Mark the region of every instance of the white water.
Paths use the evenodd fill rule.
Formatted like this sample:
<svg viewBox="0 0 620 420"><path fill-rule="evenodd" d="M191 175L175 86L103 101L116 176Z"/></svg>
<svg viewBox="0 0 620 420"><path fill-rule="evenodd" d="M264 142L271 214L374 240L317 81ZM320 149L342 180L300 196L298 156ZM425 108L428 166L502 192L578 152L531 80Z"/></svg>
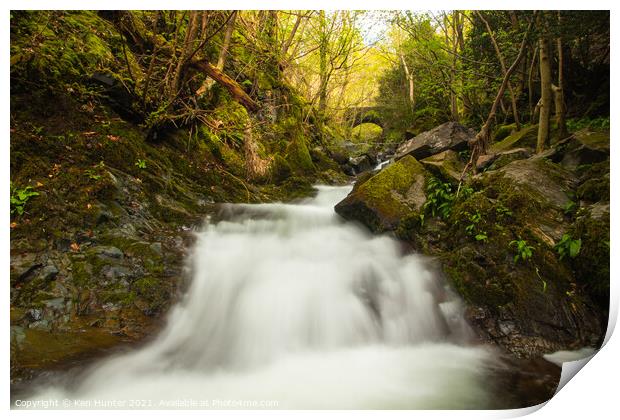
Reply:
<svg viewBox="0 0 620 420"><path fill-rule="evenodd" d="M461 302L443 286L424 258L416 255L403 256L397 242L385 236L371 236L354 224L344 222L333 212L333 206L348 194L349 187L320 187L317 197L298 204L227 205L228 220L209 224L199 235L191 260L192 282L183 301L172 310L166 327L152 343L143 348L103 361L69 390L59 386L38 390L36 398L147 400L150 407L164 408L189 399L201 401L204 407L224 408L215 401L236 400L236 407L261 408L262 401L272 401L270 408L486 408L490 402L486 374L495 357L487 349L470 345L470 331L463 320Z"/></svg>

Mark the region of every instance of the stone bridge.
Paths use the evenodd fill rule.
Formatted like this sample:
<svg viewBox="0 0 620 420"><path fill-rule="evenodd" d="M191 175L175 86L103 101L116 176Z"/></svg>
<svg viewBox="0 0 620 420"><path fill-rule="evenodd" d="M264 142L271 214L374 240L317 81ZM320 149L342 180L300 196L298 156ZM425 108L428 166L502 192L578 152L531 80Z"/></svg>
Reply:
<svg viewBox="0 0 620 420"><path fill-rule="evenodd" d="M368 106L366 107L354 107L348 108L345 112L344 117L346 121L350 123L353 127L359 125L363 123L372 123L377 125L383 128L384 124L381 117L381 107L375 106Z"/></svg>

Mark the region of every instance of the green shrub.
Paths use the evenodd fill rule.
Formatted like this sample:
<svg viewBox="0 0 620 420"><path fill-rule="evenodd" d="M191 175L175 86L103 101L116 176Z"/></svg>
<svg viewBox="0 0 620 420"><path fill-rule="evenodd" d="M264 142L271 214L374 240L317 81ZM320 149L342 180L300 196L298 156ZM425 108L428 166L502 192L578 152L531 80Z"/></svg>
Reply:
<svg viewBox="0 0 620 420"><path fill-rule="evenodd" d="M10 186L10 206L11 210L10 211L11 215L17 214L21 215L25 212L24 207L31 197L40 195L31 186L27 186L23 188L18 188L14 186L11 181Z"/></svg>

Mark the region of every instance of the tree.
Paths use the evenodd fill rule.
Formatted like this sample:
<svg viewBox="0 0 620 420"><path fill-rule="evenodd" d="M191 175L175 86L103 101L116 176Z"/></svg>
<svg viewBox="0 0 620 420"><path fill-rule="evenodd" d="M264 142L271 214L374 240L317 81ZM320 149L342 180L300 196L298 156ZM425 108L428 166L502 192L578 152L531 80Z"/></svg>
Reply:
<svg viewBox="0 0 620 420"><path fill-rule="evenodd" d="M539 154L549 146L550 124L550 120L552 101L552 91L551 64L549 40L543 29L539 38L539 58L541 97L540 101L539 120L537 143L536 149Z"/></svg>

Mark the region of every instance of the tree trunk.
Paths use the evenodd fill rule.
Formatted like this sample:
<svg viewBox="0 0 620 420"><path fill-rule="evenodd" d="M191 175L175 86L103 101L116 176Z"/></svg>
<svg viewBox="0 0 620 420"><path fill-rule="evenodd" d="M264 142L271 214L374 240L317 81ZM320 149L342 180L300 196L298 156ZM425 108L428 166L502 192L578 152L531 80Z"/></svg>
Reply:
<svg viewBox="0 0 620 420"><path fill-rule="evenodd" d="M320 117L324 119L327 103L327 85L328 81L327 60L327 28L325 12L326 11L322 10L319 13L320 34L319 57L320 62L319 65L319 105L318 103Z"/></svg>
<svg viewBox="0 0 620 420"><path fill-rule="evenodd" d="M549 40L544 36L539 39L539 44L540 56L539 54L541 85L541 102L539 118L539 122L537 144L537 153L544 151L549 145L550 123L550 118L552 102L551 75L551 65L549 53Z"/></svg>
<svg viewBox="0 0 620 420"><path fill-rule="evenodd" d="M568 136L568 131L566 125L566 107L564 97L564 93L565 85L563 71L563 46L561 36L556 39L557 52L558 54L558 85L554 91L555 101L555 112L556 121L559 132L559 136L561 139ZM561 24L561 15L559 10L558 13L558 24Z"/></svg>
<svg viewBox="0 0 620 420"><path fill-rule="evenodd" d="M191 66L203 72L208 76L224 86L234 98L236 100L246 107L249 111L256 111L259 107L257 103L244 91L238 83L223 72L205 60L191 62Z"/></svg>
<svg viewBox="0 0 620 420"><path fill-rule="evenodd" d="M533 84L534 68L537 60L538 54L538 47L537 45L533 52L531 64L529 68L528 79L528 96L530 116L530 120L532 124L535 122L535 112Z"/></svg>
<svg viewBox="0 0 620 420"><path fill-rule="evenodd" d="M178 63L173 78L169 94L171 99L177 95L181 86L182 76L189 57L192 52L196 38L199 25L198 26L199 11L191 11L189 21L184 40L182 53L178 60Z"/></svg>
<svg viewBox="0 0 620 420"><path fill-rule="evenodd" d="M246 167L246 180L253 180L261 178L265 176L269 167L270 160L261 158L258 153L258 147L253 137L251 125L248 123L244 129L244 151Z"/></svg>
<svg viewBox="0 0 620 420"><path fill-rule="evenodd" d="M410 71L408 67L403 54L401 52L400 56L408 83L408 94L412 117L415 110L415 87L413 75Z"/></svg>
<svg viewBox="0 0 620 420"><path fill-rule="evenodd" d="M465 87L467 85L466 80L466 72L462 71L460 73L461 91L461 95L464 113L464 114L471 115L473 108L472 102L467 91ZM456 35L458 44L460 50L460 54L463 54L465 50L465 43L464 39L463 30L464 19L460 19L456 27L457 31Z"/></svg>
<svg viewBox="0 0 620 420"><path fill-rule="evenodd" d="M532 26L533 18L529 24L521 43L519 52L515 60L504 76L498 92L492 105L488 117L473 141L470 145L472 151L470 159L468 163L465 167L461 176L461 180L470 167L476 174L478 157L487 153L488 144L490 139L490 130L491 124L495 117L497 110L497 108L503 96L508 83L508 80L517 67L523 57L525 50L526 41Z"/></svg>
<svg viewBox="0 0 620 420"><path fill-rule="evenodd" d="M296 20L290 33L288 37L284 43L283 43L280 51L280 55L282 60L285 60L286 54L293 40L302 20L303 16L299 13L296 18Z"/></svg>

